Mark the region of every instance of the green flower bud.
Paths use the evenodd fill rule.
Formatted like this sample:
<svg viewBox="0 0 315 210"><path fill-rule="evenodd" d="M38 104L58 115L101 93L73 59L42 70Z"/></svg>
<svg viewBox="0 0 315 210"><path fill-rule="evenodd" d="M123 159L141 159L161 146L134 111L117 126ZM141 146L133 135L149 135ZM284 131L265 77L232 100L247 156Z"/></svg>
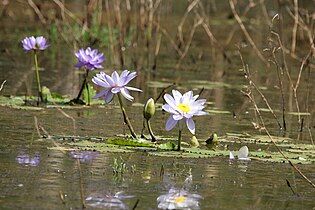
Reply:
<svg viewBox="0 0 315 210"><path fill-rule="evenodd" d="M151 98L150 98L145 105L144 108L143 114L145 119L148 120L150 120L153 116L155 113L155 104L153 99Z"/></svg>
<svg viewBox="0 0 315 210"><path fill-rule="evenodd" d="M190 141L190 145L193 147L199 147L200 145L197 138L194 136L192 136Z"/></svg>

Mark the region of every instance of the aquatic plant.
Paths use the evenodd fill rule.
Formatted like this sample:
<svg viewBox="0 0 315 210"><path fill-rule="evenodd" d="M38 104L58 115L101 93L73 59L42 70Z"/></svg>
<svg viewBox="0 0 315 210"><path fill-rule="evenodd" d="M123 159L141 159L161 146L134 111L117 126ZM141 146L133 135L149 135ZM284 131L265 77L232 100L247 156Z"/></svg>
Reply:
<svg viewBox="0 0 315 210"><path fill-rule="evenodd" d="M182 95L178 90L172 90L173 97L169 94L164 94L164 98L167 104L162 105L162 109L170 113L171 114L166 123L166 130L169 131L175 127L177 123L179 124L178 147L177 149L180 150L181 138L181 134L183 127L182 123L186 123L189 130L194 136L195 132L195 124L192 118L194 116L206 115L207 113L201 110L205 107L204 105L206 101L205 99L198 99L199 95L194 96L192 91L189 91Z"/></svg>
<svg viewBox="0 0 315 210"><path fill-rule="evenodd" d="M104 99L106 103L110 103L112 100L115 94L117 95L121 110L123 114L124 120L124 121L127 125L130 131L133 138L137 138L136 134L135 133L130 121L127 115L125 108L124 108L121 95L127 99L127 100L131 101L134 99L130 94L129 90L141 92L143 91L137 88L127 86L128 83L137 76L135 72L130 73L130 71L126 70L125 70L119 75L116 70L110 75L112 76L107 75L105 72L101 72L95 76L93 77L92 81L97 85L105 88L105 89L101 91L94 96L94 98L102 98Z"/></svg>
<svg viewBox="0 0 315 210"><path fill-rule="evenodd" d="M155 112L155 106L154 99L150 98L146 103L144 107L143 114L145 120L148 128L149 133L151 137L151 141L154 142L156 141L156 138L152 130L150 122L150 119L154 116Z"/></svg>
<svg viewBox="0 0 315 210"><path fill-rule="evenodd" d="M77 96L74 100L73 102L78 103L82 94L84 88L86 88L88 94L87 94L89 97L89 93L88 82L87 80L89 72L95 69L99 69L103 68L102 64L105 60L105 56L100 52L96 49L92 49L89 47L85 49L81 49L75 53L76 58L77 56L78 61L75 67L80 68L84 67L86 72L85 74L83 82L79 92ZM90 99L88 96L88 104L90 104Z"/></svg>
<svg viewBox="0 0 315 210"><path fill-rule="evenodd" d="M37 37L31 36L32 37L27 37L25 38L21 41L23 49L27 52L32 51L34 52L34 61L36 74L36 78L38 89L38 96L41 102L43 102L42 90L41 86L39 73L38 60L37 55L38 51L42 51L46 49L49 46L47 40L42 36Z"/></svg>

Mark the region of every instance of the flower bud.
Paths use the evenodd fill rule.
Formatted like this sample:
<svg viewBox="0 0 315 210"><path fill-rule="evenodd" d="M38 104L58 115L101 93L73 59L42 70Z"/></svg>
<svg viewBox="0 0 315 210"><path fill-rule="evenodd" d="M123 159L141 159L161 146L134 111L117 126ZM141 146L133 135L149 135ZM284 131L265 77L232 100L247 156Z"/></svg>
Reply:
<svg viewBox="0 0 315 210"><path fill-rule="evenodd" d="M190 141L190 145L193 147L199 147L200 145L197 138L194 136L192 136Z"/></svg>
<svg viewBox="0 0 315 210"><path fill-rule="evenodd" d="M155 104L153 99L151 98L150 98L145 105L144 108L143 114L145 119L148 120L150 120L153 116L155 113Z"/></svg>

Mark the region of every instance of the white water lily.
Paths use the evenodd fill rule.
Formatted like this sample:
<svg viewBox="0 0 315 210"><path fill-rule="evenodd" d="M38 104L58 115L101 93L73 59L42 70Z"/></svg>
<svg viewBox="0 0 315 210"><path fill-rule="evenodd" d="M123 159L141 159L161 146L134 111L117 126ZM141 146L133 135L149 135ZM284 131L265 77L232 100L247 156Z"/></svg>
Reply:
<svg viewBox="0 0 315 210"><path fill-rule="evenodd" d="M246 146L244 146L240 148L238 152L238 158L239 160L243 160L247 161L251 159L248 157L249 151L248 147ZM229 159L232 160L236 159L235 158L232 152L230 151Z"/></svg>
<svg viewBox="0 0 315 210"><path fill-rule="evenodd" d="M199 204L199 200L203 197L198 194L191 193L186 189L189 188L192 183L192 177L191 175L186 178L186 179L182 188L178 189L172 187L168 192L169 193L161 195L157 198L158 208L161 209L169 209L167 210L174 209L187 209L185 210L196 209L194 210L200 209Z"/></svg>
<svg viewBox="0 0 315 210"><path fill-rule="evenodd" d="M162 109L163 109L171 114L166 123L166 129L167 131L172 130L179 121L185 121L186 124L189 130L192 134L195 134L195 124L192 118L194 116L206 115L207 113L201 110L205 107L204 105L206 101L205 99L198 99L199 95L194 96L192 91L189 91L182 95L179 91L175 90L172 91L173 97L169 94L164 94L164 98L167 104L163 104Z"/></svg>

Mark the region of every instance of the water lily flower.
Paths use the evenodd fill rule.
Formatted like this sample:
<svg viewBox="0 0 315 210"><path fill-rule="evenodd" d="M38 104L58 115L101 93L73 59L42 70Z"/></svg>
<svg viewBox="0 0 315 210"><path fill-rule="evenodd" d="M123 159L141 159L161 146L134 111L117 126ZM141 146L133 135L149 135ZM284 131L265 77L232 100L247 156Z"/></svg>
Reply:
<svg viewBox="0 0 315 210"><path fill-rule="evenodd" d="M38 96L41 102L45 101L43 99L43 98L40 80L38 63L37 52L39 50L44 50L49 46L47 40L42 36L37 37L31 36L32 37L27 37L25 38L21 41L23 49L28 52L29 51L33 50L34 52L34 62L35 66L36 78L38 89Z"/></svg>
<svg viewBox="0 0 315 210"><path fill-rule="evenodd" d="M72 100L71 99L71 103L78 104L85 104L80 98L82 94L84 87L86 88L88 95L88 105L90 104L89 89L87 80L89 72L95 69L100 69L104 67L101 65L105 60L105 56L100 52L96 49L92 49L89 47L85 49L81 49L75 53L76 58L77 56L78 61L75 67L79 68L84 67L86 71L83 82L81 86L80 90L76 98Z"/></svg>
<svg viewBox="0 0 315 210"><path fill-rule="evenodd" d="M244 146L240 148L238 152L238 159L241 160L248 161L250 160L249 156L248 158L249 150L247 146ZM235 158L232 152L230 151L229 155L229 159L232 160L236 159Z"/></svg>
<svg viewBox="0 0 315 210"><path fill-rule="evenodd" d="M159 196L157 199L158 204L158 208L163 209L199 209L199 201L202 197L200 195L196 194L192 194L185 190L182 190L170 189L168 193L164 195Z"/></svg>
<svg viewBox="0 0 315 210"><path fill-rule="evenodd" d="M107 104L108 103L111 102L113 98L114 94L116 94L121 93L127 100L131 101L134 99L130 94L129 90L141 92L143 91L137 88L127 86L128 83L137 76L135 72L130 73L130 71L126 70L125 70L119 75L115 70L111 75L111 76L107 75L105 72L101 72L95 76L94 76L92 80L96 85L106 88L94 96L94 98L103 98Z"/></svg>
<svg viewBox="0 0 315 210"><path fill-rule="evenodd" d="M40 156L39 154L35 154L34 157L29 156L31 155L25 154L21 154L16 157L16 160L19 164L27 166L38 166L40 162Z"/></svg>
<svg viewBox="0 0 315 210"><path fill-rule="evenodd" d="M70 154L71 157L75 159L79 159L79 161L84 163L86 162L90 162L98 157L99 153L100 152L94 151L71 151Z"/></svg>
<svg viewBox="0 0 315 210"><path fill-rule="evenodd" d="M204 105L206 101L205 99L196 99L200 96L198 95L194 96L192 91L189 91L182 95L179 91L175 90L172 91L173 95L172 97L170 94L166 94L165 93L164 98L167 104L162 105L162 109L170 113L171 115L168 119L166 123L166 130L168 131L173 129L178 122L182 120L185 121L187 126L189 130L192 134L195 134L195 124L192 118L194 116L206 115L207 113L201 110L205 107Z"/></svg>
<svg viewBox="0 0 315 210"><path fill-rule="evenodd" d="M75 54L78 60L78 63L74 66L78 68L84 67L89 70L100 69L104 67L101 65L105 60L105 56L100 52L96 49L92 49L89 47L85 49L81 49L77 52Z"/></svg>
<svg viewBox="0 0 315 210"><path fill-rule="evenodd" d="M101 72L95 76L93 77L92 81L97 85L105 88L105 89L101 91L94 96L94 98L103 98L106 103L107 103L111 102L115 93L118 97L119 102L120 106L123 116L124 122L128 127L130 131L133 138L136 139L137 137L132 126L122 102L121 95L127 99L127 100L131 101L134 99L130 94L129 90L141 92L143 91L137 88L127 86L128 83L137 76L135 72L130 73L130 71L126 70L125 70L119 75L116 70L113 72L111 76L107 75L105 72Z"/></svg>
<svg viewBox="0 0 315 210"><path fill-rule="evenodd" d="M182 188L178 189L177 189L173 187L169 190L167 194L161 195L157 198L158 208L163 209L199 209L199 200L202 199L202 196L195 194L189 192L188 189L192 183L192 175L191 175L186 178L186 179Z"/></svg>
<svg viewBox="0 0 315 210"><path fill-rule="evenodd" d="M22 42L23 49L27 51L36 50L44 50L49 46L47 40L42 36L37 37L31 36L32 37L28 37L24 38L21 42Z"/></svg>
<svg viewBox="0 0 315 210"><path fill-rule="evenodd" d="M117 209L128 209L128 207L124 202L123 200L126 199L132 198L135 196L128 195L124 195L123 192L119 192L113 195L109 194L101 195L92 195L88 196L85 200L87 205L92 207L95 208Z"/></svg>

